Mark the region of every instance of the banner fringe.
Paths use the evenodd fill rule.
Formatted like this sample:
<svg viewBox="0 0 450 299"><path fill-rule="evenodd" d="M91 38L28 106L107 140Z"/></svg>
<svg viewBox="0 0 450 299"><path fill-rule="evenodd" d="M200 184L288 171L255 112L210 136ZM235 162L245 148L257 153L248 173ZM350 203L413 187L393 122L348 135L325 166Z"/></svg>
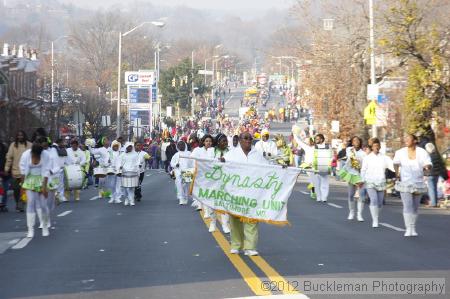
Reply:
<svg viewBox="0 0 450 299"><path fill-rule="evenodd" d="M290 222L288 221L277 221L260 219L256 219L243 216L234 214L229 212L227 212L220 210L214 210L217 214L224 215L222 214L227 214L239 219L242 222L254 224L259 222L260 223L266 223L271 225L282 226L292 226Z"/></svg>

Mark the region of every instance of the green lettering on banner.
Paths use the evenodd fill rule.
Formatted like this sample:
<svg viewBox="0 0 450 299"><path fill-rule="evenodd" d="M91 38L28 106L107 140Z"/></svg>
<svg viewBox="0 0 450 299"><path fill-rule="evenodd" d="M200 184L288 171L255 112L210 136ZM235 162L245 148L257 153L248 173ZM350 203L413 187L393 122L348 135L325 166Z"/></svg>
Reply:
<svg viewBox="0 0 450 299"><path fill-rule="evenodd" d="M232 186L238 187L244 189L253 189L251 188L260 189L273 190L271 196L272 199L274 199L283 186L283 182L281 182L279 177L276 174L276 172L270 172L269 175L264 178L260 176L252 181L252 178L248 176L242 177L238 174L232 174L224 173L222 165L214 165L211 171L205 172L204 177L209 180L216 181L221 181L220 189L223 191L230 182ZM221 196L214 194L214 196Z"/></svg>
<svg viewBox="0 0 450 299"><path fill-rule="evenodd" d="M285 203L280 201L269 201L263 200L262 208L266 210L281 211L283 208Z"/></svg>
<svg viewBox="0 0 450 299"><path fill-rule="evenodd" d="M208 198L209 196L209 190L207 189L203 190L200 186L199 191L198 197L201 198Z"/></svg>
<svg viewBox="0 0 450 299"><path fill-rule="evenodd" d="M265 211L263 210L256 210L256 215L260 217L264 217L265 215Z"/></svg>

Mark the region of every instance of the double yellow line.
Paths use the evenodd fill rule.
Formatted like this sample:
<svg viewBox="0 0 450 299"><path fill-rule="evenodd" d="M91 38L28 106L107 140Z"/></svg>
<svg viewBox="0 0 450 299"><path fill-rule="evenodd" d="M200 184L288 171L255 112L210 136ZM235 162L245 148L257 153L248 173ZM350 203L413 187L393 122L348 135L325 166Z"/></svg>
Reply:
<svg viewBox="0 0 450 299"><path fill-rule="evenodd" d="M250 256L250 258L264 273L267 277L268 281L262 281L238 254L230 254L230 250L231 248L229 243L223 234L217 229L215 233L211 233L225 254L240 274L255 295L262 296L267 296L272 295L272 286L286 286L280 290L283 294L301 294L287 281L272 267L260 256ZM200 215L207 227L209 227L211 219L205 219L201 211Z"/></svg>

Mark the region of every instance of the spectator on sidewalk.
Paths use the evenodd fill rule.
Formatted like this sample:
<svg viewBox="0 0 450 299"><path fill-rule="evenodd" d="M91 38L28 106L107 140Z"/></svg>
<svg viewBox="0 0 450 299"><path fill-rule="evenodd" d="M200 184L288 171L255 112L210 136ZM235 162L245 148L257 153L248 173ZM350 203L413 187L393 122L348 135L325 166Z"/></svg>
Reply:
<svg viewBox="0 0 450 299"><path fill-rule="evenodd" d="M441 177L445 180L448 180L447 171L441 156L433 143L428 143L424 146L426 150L430 156L432 164L432 168L430 173L427 177L428 186L429 206L432 207L438 207L438 191L437 184L438 186L439 177Z"/></svg>
<svg viewBox="0 0 450 299"><path fill-rule="evenodd" d="M16 135L15 141L10 145L6 156L6 161L4 169L4 173L11 176L11 186L14 191L14 196L16 203L16 211L24 212L24 207L23 203L20 198L20 194L21 186L20 187L21 180L21 176L19 164L21 156L26 150L31 149L31 143L27 141L27 134L23 131L19 131Z"/></svg>

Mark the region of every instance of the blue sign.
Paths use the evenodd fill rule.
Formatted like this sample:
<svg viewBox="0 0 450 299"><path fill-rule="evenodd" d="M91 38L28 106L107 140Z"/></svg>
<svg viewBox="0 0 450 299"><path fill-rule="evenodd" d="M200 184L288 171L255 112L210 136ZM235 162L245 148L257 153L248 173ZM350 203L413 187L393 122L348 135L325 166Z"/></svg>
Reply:
<svg viewBox="0 0 450 299"><path fill-rule="evenodd" d="M378 104L384 104L388 101L388 97L384 94L378 94L377 101Z"/></svg>
<svg viewBox="0 0 450 299"><path fill-rule="evenodd" d="M135 120L135 119L140 118L141 120L141 125L144 126L150 126L151 122L151 111L149 110L140 110L130 109L129 114L130 112L130 123L133 124Z"/></svg>
<svg viewBox="0 0 450 299"><path fill-rule="evenodd" d="M139 78L138 74L129 74L127 78L127 81L130 82L136 82L140 79Z"/></svg>

